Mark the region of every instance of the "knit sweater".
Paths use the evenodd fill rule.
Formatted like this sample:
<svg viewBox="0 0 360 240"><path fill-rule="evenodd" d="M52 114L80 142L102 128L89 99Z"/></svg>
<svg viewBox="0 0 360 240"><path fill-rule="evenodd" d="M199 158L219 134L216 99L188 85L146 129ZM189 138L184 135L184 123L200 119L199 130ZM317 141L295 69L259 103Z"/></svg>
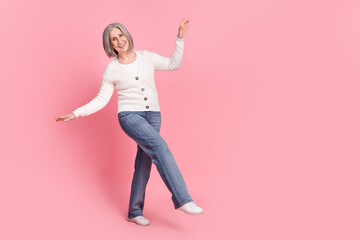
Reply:
<svg viewBox="0 0 360 240"><path fill-rule="evenodd" d="M183 55L184 47L184 38L181 39L176 36L175 47L171 57L165 57L153 52L145 50L140 50L134 51L136 54L136 59L138 62L138 73L136 74L127 70L123 65L119 63L117 57L107 64L103 73L101 87L96 97L86 104L73 111L76 118L80 116L84 117L94 113L104 108L111 98L115 87L117 89L118 97L118 113L122 111L160 111L158 96L155 84L154 74L156 70L174 70L180 67Z"/></svg>

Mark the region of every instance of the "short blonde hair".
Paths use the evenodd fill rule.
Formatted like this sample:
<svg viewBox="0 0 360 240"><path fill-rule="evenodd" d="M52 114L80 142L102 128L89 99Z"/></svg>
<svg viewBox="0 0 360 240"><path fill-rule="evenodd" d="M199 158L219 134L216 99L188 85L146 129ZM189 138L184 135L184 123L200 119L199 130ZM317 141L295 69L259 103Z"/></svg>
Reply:
<svg viewBox="0 0 360 240"><path fill-rule="evenodd" d="M128 39L129 45L128 51L132 51L134 47L133 39L131 35L124 25L120 24L122 23L115 22L110 24L105 28L105 29L103 33L103 46L106 53L109 58L118 56L118 52L113 48L111 43L110 40L110 31L114 28L118 28L125 36Z"/></svg>

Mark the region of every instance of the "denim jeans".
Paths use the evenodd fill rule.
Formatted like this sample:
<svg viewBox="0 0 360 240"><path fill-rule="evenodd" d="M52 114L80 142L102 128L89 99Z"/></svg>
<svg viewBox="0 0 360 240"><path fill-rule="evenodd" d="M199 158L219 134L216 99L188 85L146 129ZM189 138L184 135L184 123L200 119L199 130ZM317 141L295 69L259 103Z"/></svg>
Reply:
<svg viewBox="0 0 360 240"><path fill-rule="evenodd" d="M165 140L159 135L161 123L161 115L160 111L122 111L118 113L118 119L121 127L125 133L137 143L137 152L132 182L128 216L130 219L143 214L146 187L150 174L152 163L154 163L162 179L172 195L172 199L175 209L176 209L188 202L193 201L188 191L187 187L173 156Z"/></svg>

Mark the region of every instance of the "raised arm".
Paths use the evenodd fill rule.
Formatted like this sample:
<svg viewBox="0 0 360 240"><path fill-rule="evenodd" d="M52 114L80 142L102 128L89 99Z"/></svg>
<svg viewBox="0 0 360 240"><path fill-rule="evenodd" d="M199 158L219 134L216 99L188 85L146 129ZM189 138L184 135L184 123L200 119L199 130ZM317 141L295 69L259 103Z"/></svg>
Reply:
<svg viewBox="0 0 360 240"><path fill-rule="evenodd" d="M173 52L171 57L164 57L156 53L153 53L154 57L153 59L154 63L154 69L157 70L173 70L178 68L181 66L181 62L183 57L184 45L185 33L188 27L189 20L186 20L183 18L180 23L178 34L176 38L175 44L175 48Z"/></svg>
<svg viewBox="0 0 360 240"><path fill-rule="evenodd" d="M107 78L103 77L102 84L100 89L96 97L86 104L80 107L73 111L73 113L76 117L77 118L80 116L84 117L94 113L104 108L111 98L112 95L114 90L114 84L107 79Z"/></svg>
<svg viewBox="0 0 360 240"><path fill-rule="evenodd" d="M184 39L181 39L177 37L176 36L175 47L171 57L165 57L160 55L156 53L153 53L154 57L153 59L154 67L155 70L173 70L178 68L181 66L181 62L183 57L184 45Z"/></svg>

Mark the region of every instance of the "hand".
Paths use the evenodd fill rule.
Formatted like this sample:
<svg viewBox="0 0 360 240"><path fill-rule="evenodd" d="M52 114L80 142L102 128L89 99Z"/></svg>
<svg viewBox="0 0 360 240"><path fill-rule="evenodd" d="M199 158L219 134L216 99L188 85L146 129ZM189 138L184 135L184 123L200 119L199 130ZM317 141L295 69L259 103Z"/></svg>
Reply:
<svg viewBox="0 0 360 240"><path fill-rule="evenodd" d="M73 113L68 114L63 116L60 116L55 118L56 120L56 122L61 121L65 121L65 122L76 118L75 114Z"/></svg>
<svg viewBox="0 0 360 240"><path fill-rule="evenodd" d="M177 37L181 39L185 37L185 35L186 31L189 26L189 20L187 20L183 18L182 18L179 28L178 35Z"/></svg>

